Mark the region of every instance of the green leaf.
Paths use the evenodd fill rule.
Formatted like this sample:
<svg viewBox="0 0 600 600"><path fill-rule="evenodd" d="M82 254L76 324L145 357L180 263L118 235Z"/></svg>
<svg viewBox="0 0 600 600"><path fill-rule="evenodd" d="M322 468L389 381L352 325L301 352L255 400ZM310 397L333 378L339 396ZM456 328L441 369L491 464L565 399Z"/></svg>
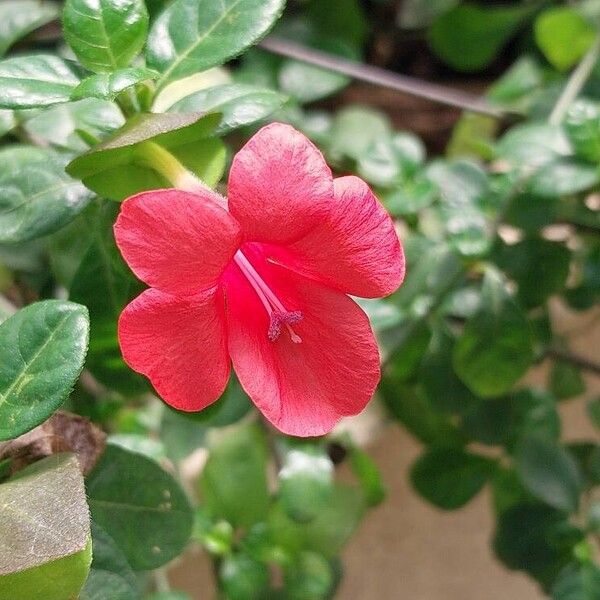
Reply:
<svg viewBox="0 0 600 600"><path fill-rule="evenodd" d="M570 158L561 158L544 165L532 175L528 182L528 189L535 195L546 198L557 198L562 196L576 194L587 190L597 185L600 181L600 172L597 165L574 160Z"/></svg>
<svg viewBox="0 0 600 600"><path fill-rule="evenodd" d="M238 128L264 119L281 107L285 101L285 97L277 92L264 88L242 84L224 84L195 92L174 104L169 110L173 112L187 113L192 112L219 112L222 116L222 120L214 133L223 135Z"/></svg>
<svg viewBox="0 0 600 600"><path fill-rule="evenodd" d="M148 14L143 0L97 0L93 2L86 0L66 0L63 12L63 26L65 39L82 64L91 71L98 72L112 71L122 67L128 67L135 56L141 50L146 38L148 27Z"/></svg>
<svg viewBox="0 0 600 600"><path fill-rule="evenodd" d="M502 513L499 517L493 543L494 550L499 559L507 566L512 569L524 570L546 585L554 581L557 575L572 559L572 554L575 543L581 539L582 534L566 522L564 513L545 505L528 503L516 505ZM564 530L566 535L558 536L559 532Z"/></svg>
<svg viewBox="0 0 600 600"><path fill-rule="evenodd" d="M499 274L488 269L483 282L481 306L475 315L468 320L462 333L456 343L453 354L453 362L456 373L474 393L486 397L501 395L509 391L522 375L527 371L533 360L532 342L527 319L520 308L509 295L505 287L505 283Z"/></svg>
<svg viewBox="0 0 600 600"><path fill-rule="evenodd" d="M108 100L113 100L122 92L142 82L155 79L159 76L158 72L142 67L131 67L117 70L110 73L99 73L88 77L81 82L73 91L71 95L71 100L80 100L89 97Z"/></svg>
<svg viewBox="0 0 600 600"><path fill-rule="evenodd" d="M600 162L600 107L598 103L583 99L577 99L570 107L564 121L564 125L565 129L577 156L592 163L596 163Z"/></svg>
<svg viewBox="0 0 600 600"><path fill-rule="evenodd" d="M518 297L524 306L530 308L544 303L551 295L561 292L566 284L571 260L571 251L562 243L549 241L539 237L528 237L514 244L502 246L496 256L496 262L518 285Z"/></svg>
<svg viewBox="0 0 600 600"><path fill-rule="evenodd" d="M87 362L87 367L98 380L107 387L121 392L127 395L147 391L148 387L143 378L129 369L122 359L117 337L117 322L120 314L127 303L140 291L140 284L131 274L120 255L115 243L112 228L117 210L112 204L98 207L89 218L95 225L91 244L84 256L74 277L69 294L70 300L84 305L88 308L90 319L90 341Z"/></svg>
<svg viewBox="0 0 600 600"><path fill-rule="evenodd" d="M162 566L183 551L191 535L193 513L187 497L174 478L153 461L143 456L109 444L99 462L88 477L86 488L93 520L99 524L117 544L134 570L149 570Z"/></svg>
<svg viewBox="0 0 600 600"><path fill-rule="evenodd" d="M439 16L429 29L428 38L429 44L436 53L453 68L463 71L477 71L488 65L507 42L522 26L531 13L533 8L527 6L481 7L471 4L462 4Z"/></svg>
<svg viewBox="0 0 600 600"><path fill-rule="evenodd" d="M299 522L307 522L313 520L331 497L333 486L333 464L324 450L316 446L304 445L302 446L292 446L286 453L279 475L279 496L282 506L290 518Z"/></svg>
<svg viewBox="0 0 600 600"><path fill-rule="evenodd" d="M80 595L78 600L104 600L108 597L112 600L140 600L140 594L136 578L124 555L109 535L100 527L92 522L93 557L89 576Z"/></svg>
<svg viewBox="0 0 600 600"><path fill-rule="evenodd" d="M567 7L553 7L542 12L536 19L534 29L536 43L550 63L559 70L566 70L575 65L583 56L593 41L596 35L596 31L592 24L573 8Z"/></svg>
<svg viewBox="0 0 600 600"><path fill-rule="evenodd" d="M11 479L0 485L0 600L31 600L36 597L48 600L71 600L78 596L88 574L91 560L90 525L82 475L75 455L57 454L44 459L24 469Z"/></svg>
<svg viewBox="0 0 600 600"><path fill-rule="evenodd" d="M194 0L175 0L165 10L155 22L151 29L148 41L146 55L148 66L163 73L159 81L159 88L167 83L223 63L237 55L265 35L281 13L285 4L284 0L210 0L201 4Z"/></svg>
<svg viewBox="0 0 600 600"><path fill-rule="evenodd" d="M588 401L587 406L586 405L588 415L594 426L598 429L600 429L600 397L596 397Z"/></svg>
<svg viewBox="0 0 600 600"><path fill-rule="evenodd" d="M266 474L267 458L266 440L262 431L253 425L243 425L219 438L211 449L200 480L200 487L204 504L212 517L225 519L235 526L248 526L265 519L268 511L269 497Z"/></svg>
<svg viewBox="0 0 600 600"><path fill-rule="evenodd" d="M168 150L187 168L198 175L207 185L212 186L219 180L225 166L226 151L221 139L210 137L220 120L219 114L183 113L179 114L171 113L160 114L144 113L132 117L124 126L103 142L85 154L76 158L66 167L67 173L82 180L87 187L104 197L116 200L122 200L131 195L141 191L171 187L172 183L168 181L149 166L144 156L140 154L140 143L151 141Z"/></svg>
<svg viewBox="0 0 600 600"><path fill-rule="evenodd" d="M56 411L69 394L82 369L87 348L89 324L86 308L73 303L56 300L38 302L20 310L0 325L0 440L14 438L34 428Z"/></svg>
<svg viewBox="0 0 600 600"><path fill-rule="evenodd" d="M451 163L439 162L431 164L427 170L427 177L436 184L440 195L440 202L436 210L447 234L450 245L463 256L480 256L488 251L491 241L491 233L487 218L490 207L491 186L486 173L477 163L466 160L459 160Z"/></svg>
<svg viewBox="0 0 600 600"><path fill-rule="evenodd" d="M319 600L328 598L336 579L331 564L325 557L314 552L302 552L284 571L284 578L286 593L290 600Z"/></svg>
<svg viewBox="0 0 600 600"><path fill-rule="evenodd" d="M219 581L228 598L239 600L250 600L263 597L268 587L270 575L267 565L258 562L246 555L241 553L236 553L225 558L221 564L219 571Z"/></svg>
<svg viewBox="0 0 600 600"><path fill-rule="evenodd" d="M551 590L552 600L595 600L600 597L600 570L594 563L587 563L581 564L573 563L564 569L559 575Z"/></svg>
<svg viewBox="0 0 600 600"><path fill-rule="evenodd" d="M55 19L59 13L58 5L54 2L34 0L4 0L0 6L0 56L4 55L10 46L23 37Z"/></svg>
<svg viewBox="0 0 600 600"><path fill-rule="evenodd" d="M350 466L353 472L360 484L365 495L366 500L369 506L377 506L384 500L387 494L387 490L383 480L381 472L376 463L366 452L355 446L350 449Z"/></svg>
<svg viewBox="0 0 600 600"><path fill-rule="evenodd" d="M549 383L549 388L558 400L568 399L582 394L587 390L580 370L572 365L558 361L553 364L550 374Z"/></svg>
<svg viewBox="0 0 600 600"><path fill-rule="evenodd" d="M322 509L315 519L308 523L301 524L293 521L287 516L281 505L276 504L269 513L269 523L275 542L290 552L295 553L305 550L317 552L329 558L335 557L349 540L358 526L364 514L366 506L364 496L361 490L341 484L335 484L329 501Z"/></svg>
<svg viewBox="0 0 600 600"><path fill-rule="evenodd" d="M79 80L65 61L54 55L38 54L40 55L24 55L0 61L0 108L24 109L41 107L68 101L73 90L78 84Z"/></svg>
<svg viewBox="0 0 600 600"><path fill-rule="evenodd" d="M68 223L88 205L91 195L79 182L66 175L64 171L65 158L52 150L25 146L11 145L0 150L0 243L14 243L26 241L56 231Z"/></svg>
<svg viewBox="0 0 600 600"><path fill-rule="evenodd" d="M495 465L494 461L465 451L459 448L441 447L434 447L429 449L413 464L410 474L411 481L416 490L425 498L437 507L447 510L454 510L464 505L478 493L493 473Z"/></svg>
<svg viewBox="0 0 600 600"><path fill-rule="evenodd" d="M49 107L39 112L22 125L25 130L38 145L45 142L49 145L72 152L79 153L86 151L90 146L82 139L82 133L86 136L101 139L105 137L123 125L124 118L120 110L114 103L92 98Z"/></svg>
<svg viewBox="0 0 600 600"><path fill-rule="evenodd" d="M516 449L515 459L517 470L523 482L530 492L554 508L572 512L576 511L579 504L579 495L582 490L583 481L581 473L575 461L568 451L557 443L547 439L533 435L524 438L520 441Z"/></svg>

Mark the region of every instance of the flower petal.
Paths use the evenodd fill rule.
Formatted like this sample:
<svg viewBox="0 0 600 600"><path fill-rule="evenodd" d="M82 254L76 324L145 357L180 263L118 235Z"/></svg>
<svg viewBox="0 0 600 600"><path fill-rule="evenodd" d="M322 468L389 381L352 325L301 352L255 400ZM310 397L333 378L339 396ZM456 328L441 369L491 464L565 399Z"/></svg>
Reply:
<svg viewBox="0 0 600 600"><path fill-rule="evenodd" d="M263 128L236 154L231 167L228 188L229 211L241 224L246 240L256 241L287 242L298 239L320 223L327 214L329 204L333 198L333 182L331 172L321 153L305 136L287 124L275 123Z"/></svg>
<svg viewBox="0 0 600 600"><path fill-rule="evenodd" d="M317 279L329 286L352 295L369 298L387 296L398 288L404 277L405 267L404 254L391 218L365 182L353 175L334 179L335 199L327 218L320 226L298 241L285 247L268 248L271 258L309 277Z"/></svg>
<svg viewBox="0 0 600 600"><path fill-rule="evenodd" d="M164 401L177 409L187 411L199 411L216 401L222 394L229 378L230 364L226 345L225 322L222 292L209 291L193 297L177 297L152 289L145 291L128 305L121 314L118 326L119 341L125 362L134 370L147 376Z"/></svg>
<svg viewBox="0 0 600 600"><path fill-rule="evenodd" d="M294 344L285 328L274 342L268 339L269 317L242 273L235 264L228 268L223 278L227 302L228 342L233 365L242 386L259 409L272 424L286 434L298 436L316 436L328 433L341 417L360 413L372 397L380 376L379 352L367 317L357 304L345 295L280 267L263 263L260 268L254 259L253 264L289 311L302 310L303 319L291 326L303 341Z"/></svg>
<svg viewBox="0 0 600 600"><path fill-rule="evenodd" d="M163 291L179 295L192 295L215 285L219 276L240 245L241 236L238 224L219 203L223 199L209 190L192 193L173 189L166 189L140 193L124 201L114 229L117 244L124 258L134 273L147 284Z"/></svg>

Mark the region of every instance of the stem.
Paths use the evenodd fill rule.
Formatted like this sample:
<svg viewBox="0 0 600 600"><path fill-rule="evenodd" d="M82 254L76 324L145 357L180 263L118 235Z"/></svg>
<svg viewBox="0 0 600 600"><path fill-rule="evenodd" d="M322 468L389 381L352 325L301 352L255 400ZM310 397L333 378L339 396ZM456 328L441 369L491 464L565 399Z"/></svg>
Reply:
<svg viewBox="0 0 600 600"><path fill-rule="evenodd" d="M577 97L590 75L600 55L600 36L598 36L581 61L572 73L548 120L550 125L559 125L564 118L567 111L572 103Z"/></svg>
<svg viewBox="0 0 600 600"><path fill-rule="evenodd" d="M478 113L504 119L508 119L523 116L517 113L504 110L481 97L443 86L396 73L377 67L342 58L273 36L269 36L259 44L264 49L270 52L320 67L332 71L346 75L354 79L385 87L411 95L427 99L441 104L448 105Z"/></svg>
<svg viewBox="0 0 600 600"><path fill-rule="evenodd" d="M585 358L575 355L563 350L555 348L549 348L546 353L546 356L557 361L569 364L573 366L590 372L600 377L600 364L595 363Z"/></svg>
<svg viewBox="0 0 600 600"><path fill-rule="evenodd" d="M153 573L154 583L157 592L162 593L167 593L171 591L171 589L166 569L162 566L161 568L155 569Z"/></svg>
<svg viewBox="0 0 600 600"><path fill-rule="evenodd" d="M136 151L138 160L142 164L151 168L161 175L176 188L187 191L209 190L209 188L198 178L183 165L179 161L176 157L167 150L154 142L147 141L139 145Z"/></svg>

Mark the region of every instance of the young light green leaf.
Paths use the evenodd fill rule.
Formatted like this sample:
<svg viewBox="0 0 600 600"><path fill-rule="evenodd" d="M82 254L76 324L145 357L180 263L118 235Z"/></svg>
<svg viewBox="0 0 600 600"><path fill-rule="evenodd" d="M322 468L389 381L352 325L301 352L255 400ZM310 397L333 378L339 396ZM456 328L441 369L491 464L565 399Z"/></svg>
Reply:
<svg viewBox="0 0 600 600"><path fill-rule="evenodd" d="M409 475L413 485L420 494L434 505L446 510L453 510L461 507L474 497L481 489L493 473L495 465L493 461L487 458L467 452L460 448L452 448L441 447L428 449L414 464Z"/></svg>
<svg viewBox="0 0 600 600"><path fill-rule="evenodd" d="M59 407L69 394L83 366L88 343L89 323L86 307L72 303L56 300L45 300L31 305L19 311L0 325L0 440L17 437L43 422Z"/></svg>
<svg viewBox="0 0 600 600"><path fill-rule="evenodd" d="M282 106L285 100L284 96L272 90L244 84L226 84L198 91L175 103L169 110L173 112L218 112L222 114L222 119L215 133L223 135L235 129L264 119Z"/></svg>
<svg viewBox="0 0 600 600"><path fill-rule="evenodd" d="M520 377L524 374L533 361L532 341L528 323L523 312L506 290L505 282L498 273L488 270L484 279L480 308L468 321L454 348L453 355L453 363L456 372L466 385L476 394L486 397L499 396L509 391Z"/></svg>
<svg viewBox="0 0 600 600"><path fill-rule="evenodd" d="M86 207L91 197L90 192L64 172L65 158L52 150L25 146L12 145L0 150L0 242L7 243L23 242L56 231L68 223Z"/></svg>
<svg viewBox="0 0 600 600"><path fill-rule="evenodd" d="M577 464L568 451L556 442L533 435L523 438L517 447L515 456L516 466L522 481L531 493L553 507L570 512L576 511L579 504L579 495L582 489L583 481L582 475Z"/></svg>
<svg viewBox="0 0 600 600"><path fill-rule="evenodd" d="M26 468L0 486L0 600L31 600L38 597L47 600L70 600L77 597L89 571L91 559L90 524L82 475L75 455L57 454L42 460Z"/></svg>
<svg viewBox="0 0 600 600"><path fill-rule="evenodd" d="M93 558L89 575L79 597L79 600L104 600L108 598L112 600L140 600L141 596L136 578L124 555L109 535L100 527L92 522L91 527L93 547Z"/></svg>
<svg viewBox="0 0 600 600"><path fill-rule="evenodd" d="M63 12L63 24L65 39L84 66L94 72L105 72L129 66L130 62L141 49L145 41L148 27L148 13L143 0L67 0Z"/></svg>
<svg viewBox="0 0 600 600"><path fill-rule="evenodd" d="M59 13L59 8L57 3L50 1L28 0L4 0L0 5L0 56L4 55L10 46L31 32L55 19Z"/></svg>
<svg viewBox="0 0 600 600"><path fill-rule="evenodd" d="M197 0L174 0L155 22L150 32L146 54L148 66L162 72L158 87L164 86L167 82L178 79L223 63L237 55L264 36L282 12L286 0L208 0L200 4Z"/></svg>
<svg viewBox="0 0 600 600"><path fill-rule="evenodd" d="M559 70L565 70L575 65L585 53L593 41L597 33L593 25L573 7L553 7L542 12L536 19L534 30L537 44L549 62Z"/></svg>
<svg viewBox="0 0 600 600"><path fill-rule="evenodd" d="M237 553L226 557L221 563L219 571L219 577L220 583L228 598L242 599L261 598L266 597L266 594L269 582L269 570L267 565L257 561L242 553Z"/></svg>
<svg viewBox="0 0 600 600"><path fill-rule="evenodd" d="M153 80L159 76L158 72L142 67L133 67L116 70L110 73L100 73L87 77L72 91L71 100L80 100L89 97L108 100L113 100L122 92L144 81Z"/></svg>
<svg viewBox="0 0 600 600"><path fill-rule="evenodd" d="M103 456L87 479L87 492L92 517L117 544L134 570L147 570L159 567L181 553L190 538L193 519L193 513L185 494L173 477L165 471L155 462L137 453L130 452L120 447L109 444Z"/></svg>
<svg viewBox="0 0 600 600"><path fill-rule="evenodd" d="M242 425L220 437L210 450L209 456L200 480L200 487L204 504L212 517L225 519L235 526L248 526L266 519L269 502L266 471L267 459L266 441L263 433L254 425Z"/></svg>
<svg viewBox="0 0 600 600"><path fill-rule="evenodd" d="M38 55L24 55L0 61L0 108L24 109L41 107L68 101L73 90L80 81L63 59L53 55L40 54Z"/></svg>

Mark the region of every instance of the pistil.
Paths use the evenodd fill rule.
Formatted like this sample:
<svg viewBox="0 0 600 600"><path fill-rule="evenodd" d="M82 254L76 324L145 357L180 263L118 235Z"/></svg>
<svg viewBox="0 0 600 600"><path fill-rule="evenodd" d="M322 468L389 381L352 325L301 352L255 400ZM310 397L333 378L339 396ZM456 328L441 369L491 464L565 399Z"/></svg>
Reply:
<svg viewBox="0 0 600 600"><path fill-rule="evenodd" d="M284 325L287 330L293 343L302 343L301 337L290 327L301 320L303 316L301 311L288 311L276 295L266 283L242 251L238 250L234 256L234 260L247 279L259 298L269 316L270 322L268 333L268 338L272 341L278 339Z"/></svg>

